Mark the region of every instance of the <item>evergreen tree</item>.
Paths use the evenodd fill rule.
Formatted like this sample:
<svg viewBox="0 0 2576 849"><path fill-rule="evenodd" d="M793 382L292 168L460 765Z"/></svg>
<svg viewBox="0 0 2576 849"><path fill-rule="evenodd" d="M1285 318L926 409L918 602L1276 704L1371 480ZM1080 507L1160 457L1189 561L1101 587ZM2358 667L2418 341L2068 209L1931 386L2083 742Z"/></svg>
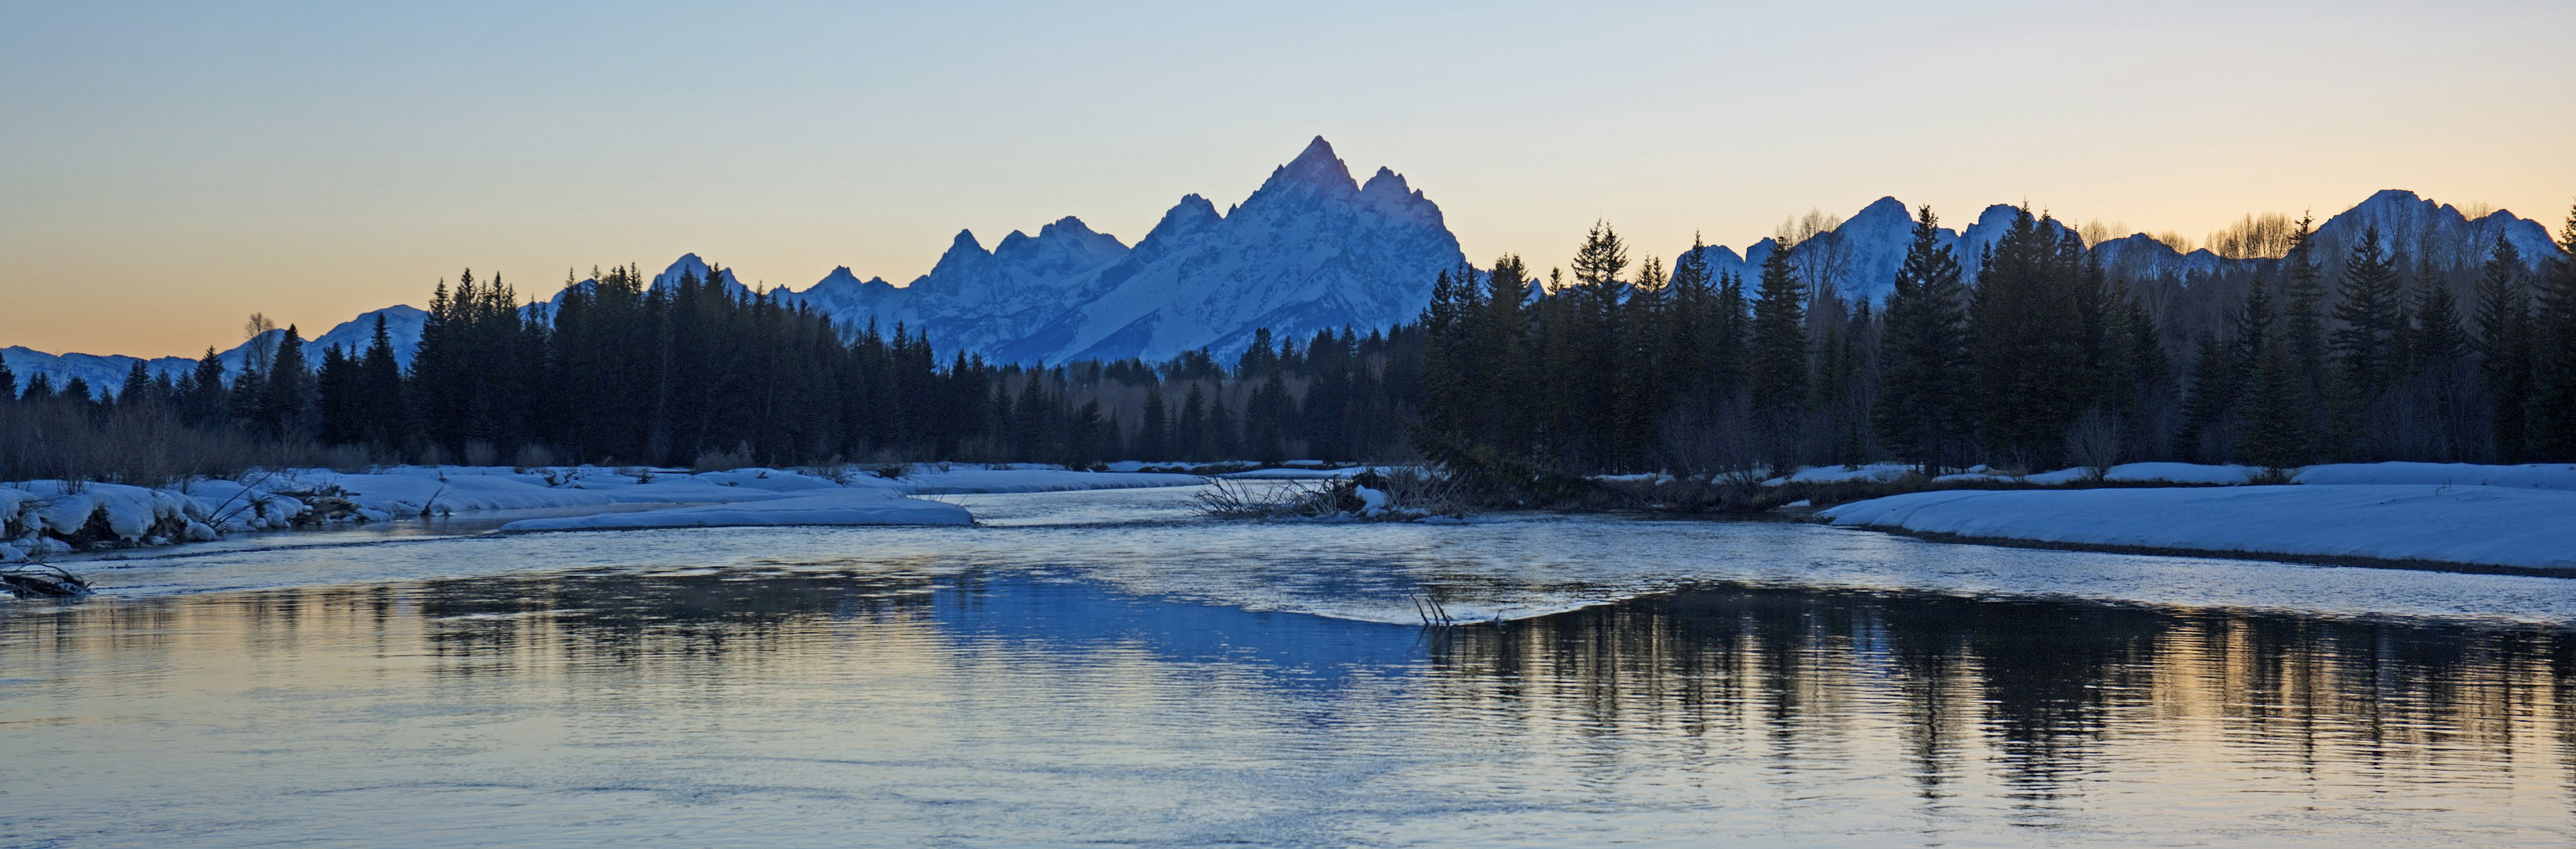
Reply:
<svg viewBox="0 0 2576 849"><path fill-rule="evenodd" d="M1940 242L1937 217L1927 205L1919 211L1907 253L1894 278L1884 318L1879 389L1875 409L1879 434L1899 457L1937 476L1972 432L1971 386L1968 380L1963 271L1951 247Z"/></svg>
<svg viewBox="0 0 2576 849"><path fill-rule="evenodd" d="M383 314L379 313L370 337L370 343L358 365L356 377L356 412L363 422L356 437L372 443L381 451L390 451L402 443L408 420L404 399L402 374ZM596 392L584 395L600 397Z"/></svg>
<svg viewBox="0 0 2576 849"><path fill-rule="evenodd" d="M119 407L140 408L153 402L152 391L152 381L145 363L139 359L132 363L116 397Z"/></svg>
<svg viewBox="0 0 2576 849"><path fill-rule="evenodd" d="M57 397L48 374L39 370L31 375L19 399L23 403L49 402Z"/></svg>
<svg viewBox="0 0 2576 849"><path fill-rule="evenodd" d="M2345 325L2331 334L2346 378L2358 401L2366 403L2382 394L2395 382L2401 361L2402 328L2405 317L2395 265L2381 244L2378 229L2372 225L2354 246L2344 268L2343 301L2334 308L2334 316Z"/></svg>
<svg viewBox="0 0 2576 849"><path fill-rule="evenodd" d="M1171 439L1168 422L1169 415L1160 383L1148 384L1143 401L1141 423L1136 440L1135 453L1139 459L1152 460L1170 459L1171 455Z"/></svg>
<svg viewBox="0 0 2576 849"><path fill-rule="evenodd" d="M2576 211L2572 211L2560 237L2560 255L2552 259L2544 284L2538 288L2532 324L2533 354L2531 404L2527 437L2535 460L2550 462L2576 461Z"/></svg>
<svg viewBox="0 0 2576 849"><path fill-rule="evenodd" d="M216 351L210 346L186 381L181 404L181 421L191 427L210 429L221 427L225 422L231 406L229 390L224 378L224 368Z"/></svg>
<svg viewBox="0 0 2576 849"><path fill-rule="evenodd" d="M0 404L5 404L17 400L17 384L15 375L6 364L5 359L0 359Z"/></svg>
<svg viewBox="0 0 2576 849"><path fill-rule="evenodd" d="M312 399L311 376L299 332L291 325L284 332L273 354L272 367L263 387L264 395L260 402L259 420L264 431L272 437L289 438L305 435Z"/></svg>
<svg viewBox="0 0 2576 849"><path fill-rule="evenodd" d="M2036 219L2025 208L1984 259L1970 307L1971 354L1978 387L1979 416L1987 444L1996 455L2023 463L2052 466L2064 450L2067 432L2091 401L2083 295L2084 251L2079 237L2049 219Z"/></svg>
<svg viewBox="0 0 2576 849"><path fill-rule="evenodd" d="M1797 464L1797 435L1808 394L1810 342L1804 323L1807 290L1789 259L1790 248L1780 247L1766 257L1753 310L1747 366L1751 402L1765 429L1762 435L1772 470L1785 474Z"/></svg>
<svg viewBox="0 0 2576 849"><path fill-rule="evenodd" d="M2497 461L2507 463L2521 463L2531 452L2526 435L2533 374L2529 295L2523 279L2525 264L2517 248L2499 232L2480 283L2476 318L2479 326L2478 352L2490 404L2491 434Z"/></svg>

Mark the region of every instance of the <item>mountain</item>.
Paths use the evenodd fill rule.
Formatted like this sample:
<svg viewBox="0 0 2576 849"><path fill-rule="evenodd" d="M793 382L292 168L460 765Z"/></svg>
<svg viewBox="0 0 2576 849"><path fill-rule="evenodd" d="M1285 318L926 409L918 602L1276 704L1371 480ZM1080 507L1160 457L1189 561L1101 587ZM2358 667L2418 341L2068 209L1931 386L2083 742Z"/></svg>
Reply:
<svg viewBox="0 0 2576 849"><path fill-rule="evenodd" d="M1426 305L1433 277L1464 259L1436 204L1387 167L1362 182L1319 136L1240 203L1222 212L1197 193L1181 197L1133 246L1069 216L1041 226L1035 236L1013 230L988 249L972 232L960 231L930 271L900 286L840 266L804 290L772 290L780 301L815 309L854 331L873 322L883 332L926 333L942 356L965 350L994 362L1055 364L1078 360L1135 357L1158 360L1203 347L1228 362L1265 326L1286 339L1344 327L1367 331L1415 319ZM2536 265L2558 254L2546 226L2501 210L2476 216L2404 191L2389 189L2323 222L2316 231L2320 258L2332 274L2353 241L2374 225L2388 248L2443 269L2481 263L2500 233ZM1879 199L1799 248L1793 262L1810 281L1828 282L1846 297L1883 303L1912 235L1913 208L1890 196ZM2109 269L2134 276L2210 274L2239 264L2201 249L2185 254L2142 234L2100 242L2094 249ZM0 352L21 379L41 371L58 386L74 375L110 391L121 383L134 358L37 352L13 346ZM378 314L384 315L402 361L408 363L426 316L419 308L396 306L361 315L313 341L362 350ZM1964 228L1939 230L1974 279L1977 257L2013 224L2016 208L1999 204L1984 208ZM1740 249L1708 245L1704 254L1713 272L1739 274L1752 286L1778 241L1766 238ZM753 290L692 252L653 277L653 286L668 286L688 275L715 279L740 296ZM194 368L187 358L161 358L146 365L157 375ZM237 372L251 345L222 353L229 374Z"/></svg>
<svg viewBox="0 0 2576 849"><path fill-rule="evenodd" d="M2545 225L2499 210L2473 218L2455 207L2436 203L2404 190L2384 190L2318 225L2315 238L2320 263L2333 270L2369 226L2379 227L2383 248L2442 270L2483 264L2501 233L2535 266L2558 252ZM1816 236L1800 247L1792 261L1810 283L1829 282L1845 297L1883 303L1911 239L1913 212L1896 198L1887 197L1871 203L1835 229ZM2093 245L2106 268L2136 278L2213 273L2250 260L2229 260L2202 248L2185 254L2142 233ZM1980 254L1999 240L2016 219L2016 207L2000 204L1987 207L1964 230L1940 229L1936 237L1955 251L1972 283ZM1767 237L1738 251L1718 245L1702 249L1713 273L1739 273L1753 287L1763 262L1779 245Z"/></svg>
<svg viewBox="0 0 2576 849"><path fill-rule="evenodd" d="M93 389L111 395L120 389L136 358L122 355L54 354L13 346L0 350L21 389L34 374L43 373L58 390L76 375L88 382ZM362 353L371 342L376 316L385 316L389 338L400 362L407 366L417 345L428 313L416 307L398 305L364 313L336 326L319 337L306 340L309 361L318 364L321 351L337 344L353 354ZM237 375L255 345L272 349L283 336L284 330L272 330L218 354L228 376ZM194 370L197 359L184 357L164 357L145 360L147 372L157 377L166 373L175 381Z"/></svg>
<svg viewBox="0 0 2576 849"><path fill-rule="evenodd" d="M1226 359L1242 351L1259 327L1299 339L1323 329L1383 327L1411 320L1427 305L1430 281L1440 270L1457 267L1464 259L1437 206L1390 169L1380 168L1364 183L1355 179L1327 141L1318 137L1241 203L1222 214L1202 195L1184 195L1133 248L1069 216L1044 226L1034 238L1016 230L987 251L971 232L960 232L931 272L900 288L839 269L810 288L781 296L825 312L848 326L906 324L944 349L972 351L998 362L1050 363L1132 357L1162 359L1203 347Z"/></svg>

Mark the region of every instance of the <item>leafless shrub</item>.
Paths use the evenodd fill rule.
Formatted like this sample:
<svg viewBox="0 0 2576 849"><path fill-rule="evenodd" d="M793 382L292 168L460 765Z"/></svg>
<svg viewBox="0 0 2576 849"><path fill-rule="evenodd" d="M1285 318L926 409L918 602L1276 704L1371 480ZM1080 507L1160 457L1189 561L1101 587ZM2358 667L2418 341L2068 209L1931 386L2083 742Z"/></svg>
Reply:
<svg viewBox="0 0 2576 849"><path fill-rule="evenodd" d="M522 471L553 466L557 464L557 457L550 448L535 444L530 444L521 447L515 454L513 466Z"/></svg>
<svg viewBox="0 0 2576 849"><path fill-rule="evenodd" d="M731 451L702 451L692 463L692 470L698 472L728 471L754 465L748 445L739 445Z"/></svg>
<svg viewBox="0 0 2576 849"><path fill-rule="evenodd" d="M2126 439L2117 417L2097 407L2089 408L2067 434L2067 457L2073 462L2087 469L2089 477L2097 481L2106 477L2109 470L2121 461Z"/></svg>

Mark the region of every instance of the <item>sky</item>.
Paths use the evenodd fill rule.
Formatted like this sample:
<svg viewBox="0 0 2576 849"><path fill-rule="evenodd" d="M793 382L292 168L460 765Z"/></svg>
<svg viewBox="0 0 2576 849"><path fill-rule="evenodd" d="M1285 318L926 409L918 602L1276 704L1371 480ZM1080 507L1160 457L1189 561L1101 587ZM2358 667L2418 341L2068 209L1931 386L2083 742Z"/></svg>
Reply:
<svg viewBox="0 0 2576 849"><path fill-rule="evenodd" d="M1132 243L1184 193L1234 204L1319 134L1359 173L1390 166L1438 203L1473 261L1516 251L1542 267L1563 263L1592 221L1609 221L1645 253L1669 258L1696 235L1740 247L1811 208L1846 215L1885 195L1964 221L1990 203L2029 203L2063 217L2199 237L2249 212L2340 211L2380 188L2406 188L2447 203L2503 207L2557 228L2576 199L2576 2L2327 3L1344 3L1278 4L37 3L6 0L0 73L0 346L135 355L191 355L236 344L251 311L317 333L366 309L425 301L432 286L468 267L541 296L596 265L665 263L694 251L771 286L807 287L838 265L900 283L926 271L960 228L987 244L1069 214Z"/></svg>

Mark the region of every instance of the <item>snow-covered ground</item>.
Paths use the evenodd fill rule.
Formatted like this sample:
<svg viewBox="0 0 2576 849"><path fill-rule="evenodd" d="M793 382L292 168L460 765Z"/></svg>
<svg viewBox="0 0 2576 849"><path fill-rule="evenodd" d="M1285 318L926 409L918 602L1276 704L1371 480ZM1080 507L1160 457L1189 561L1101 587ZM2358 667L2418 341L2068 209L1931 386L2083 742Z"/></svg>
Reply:
<svg viewBox="0 0 2576 849"><path fill-rule="evenodd" d="M1024 465L980 468L922 463L893 478L851 471L835 479L795 470L754 468L702 473L631 468L570 467L518 470L506 467L391 467L360 474L308 468L192 482L169 490L111 484L66 485L58 481L0 482L0 563L71 551L77 545L153 545L212 539L226 533L478 511L599 508L604 514L631 505L762 505L758 509L620 512L615 517L559 516L536 520L571 528L575 519L597 520L596 527L654 527L720 524L952 524L972 521L963 508L909 496L1016 493L1198 485L1205 480L1195 475L1130 472L1088 472Z"/></svg>
<svg viewBox="0 0 2576 849"><path fill-rule="evenodd" d="M1951 490L1911 493L1839 505L1817 513L1835 525L2033 542L2293 556L2374 558L2550 569L2576 569L2576 494L2563 479L2544 474L2499 478L2534 482L2520 486L2432 483L2377 483L2376 479L2414 474L2415 470L2332 469L2320 479L2349 479L2352 483L2302 485L2058 490Z"/></svg>

